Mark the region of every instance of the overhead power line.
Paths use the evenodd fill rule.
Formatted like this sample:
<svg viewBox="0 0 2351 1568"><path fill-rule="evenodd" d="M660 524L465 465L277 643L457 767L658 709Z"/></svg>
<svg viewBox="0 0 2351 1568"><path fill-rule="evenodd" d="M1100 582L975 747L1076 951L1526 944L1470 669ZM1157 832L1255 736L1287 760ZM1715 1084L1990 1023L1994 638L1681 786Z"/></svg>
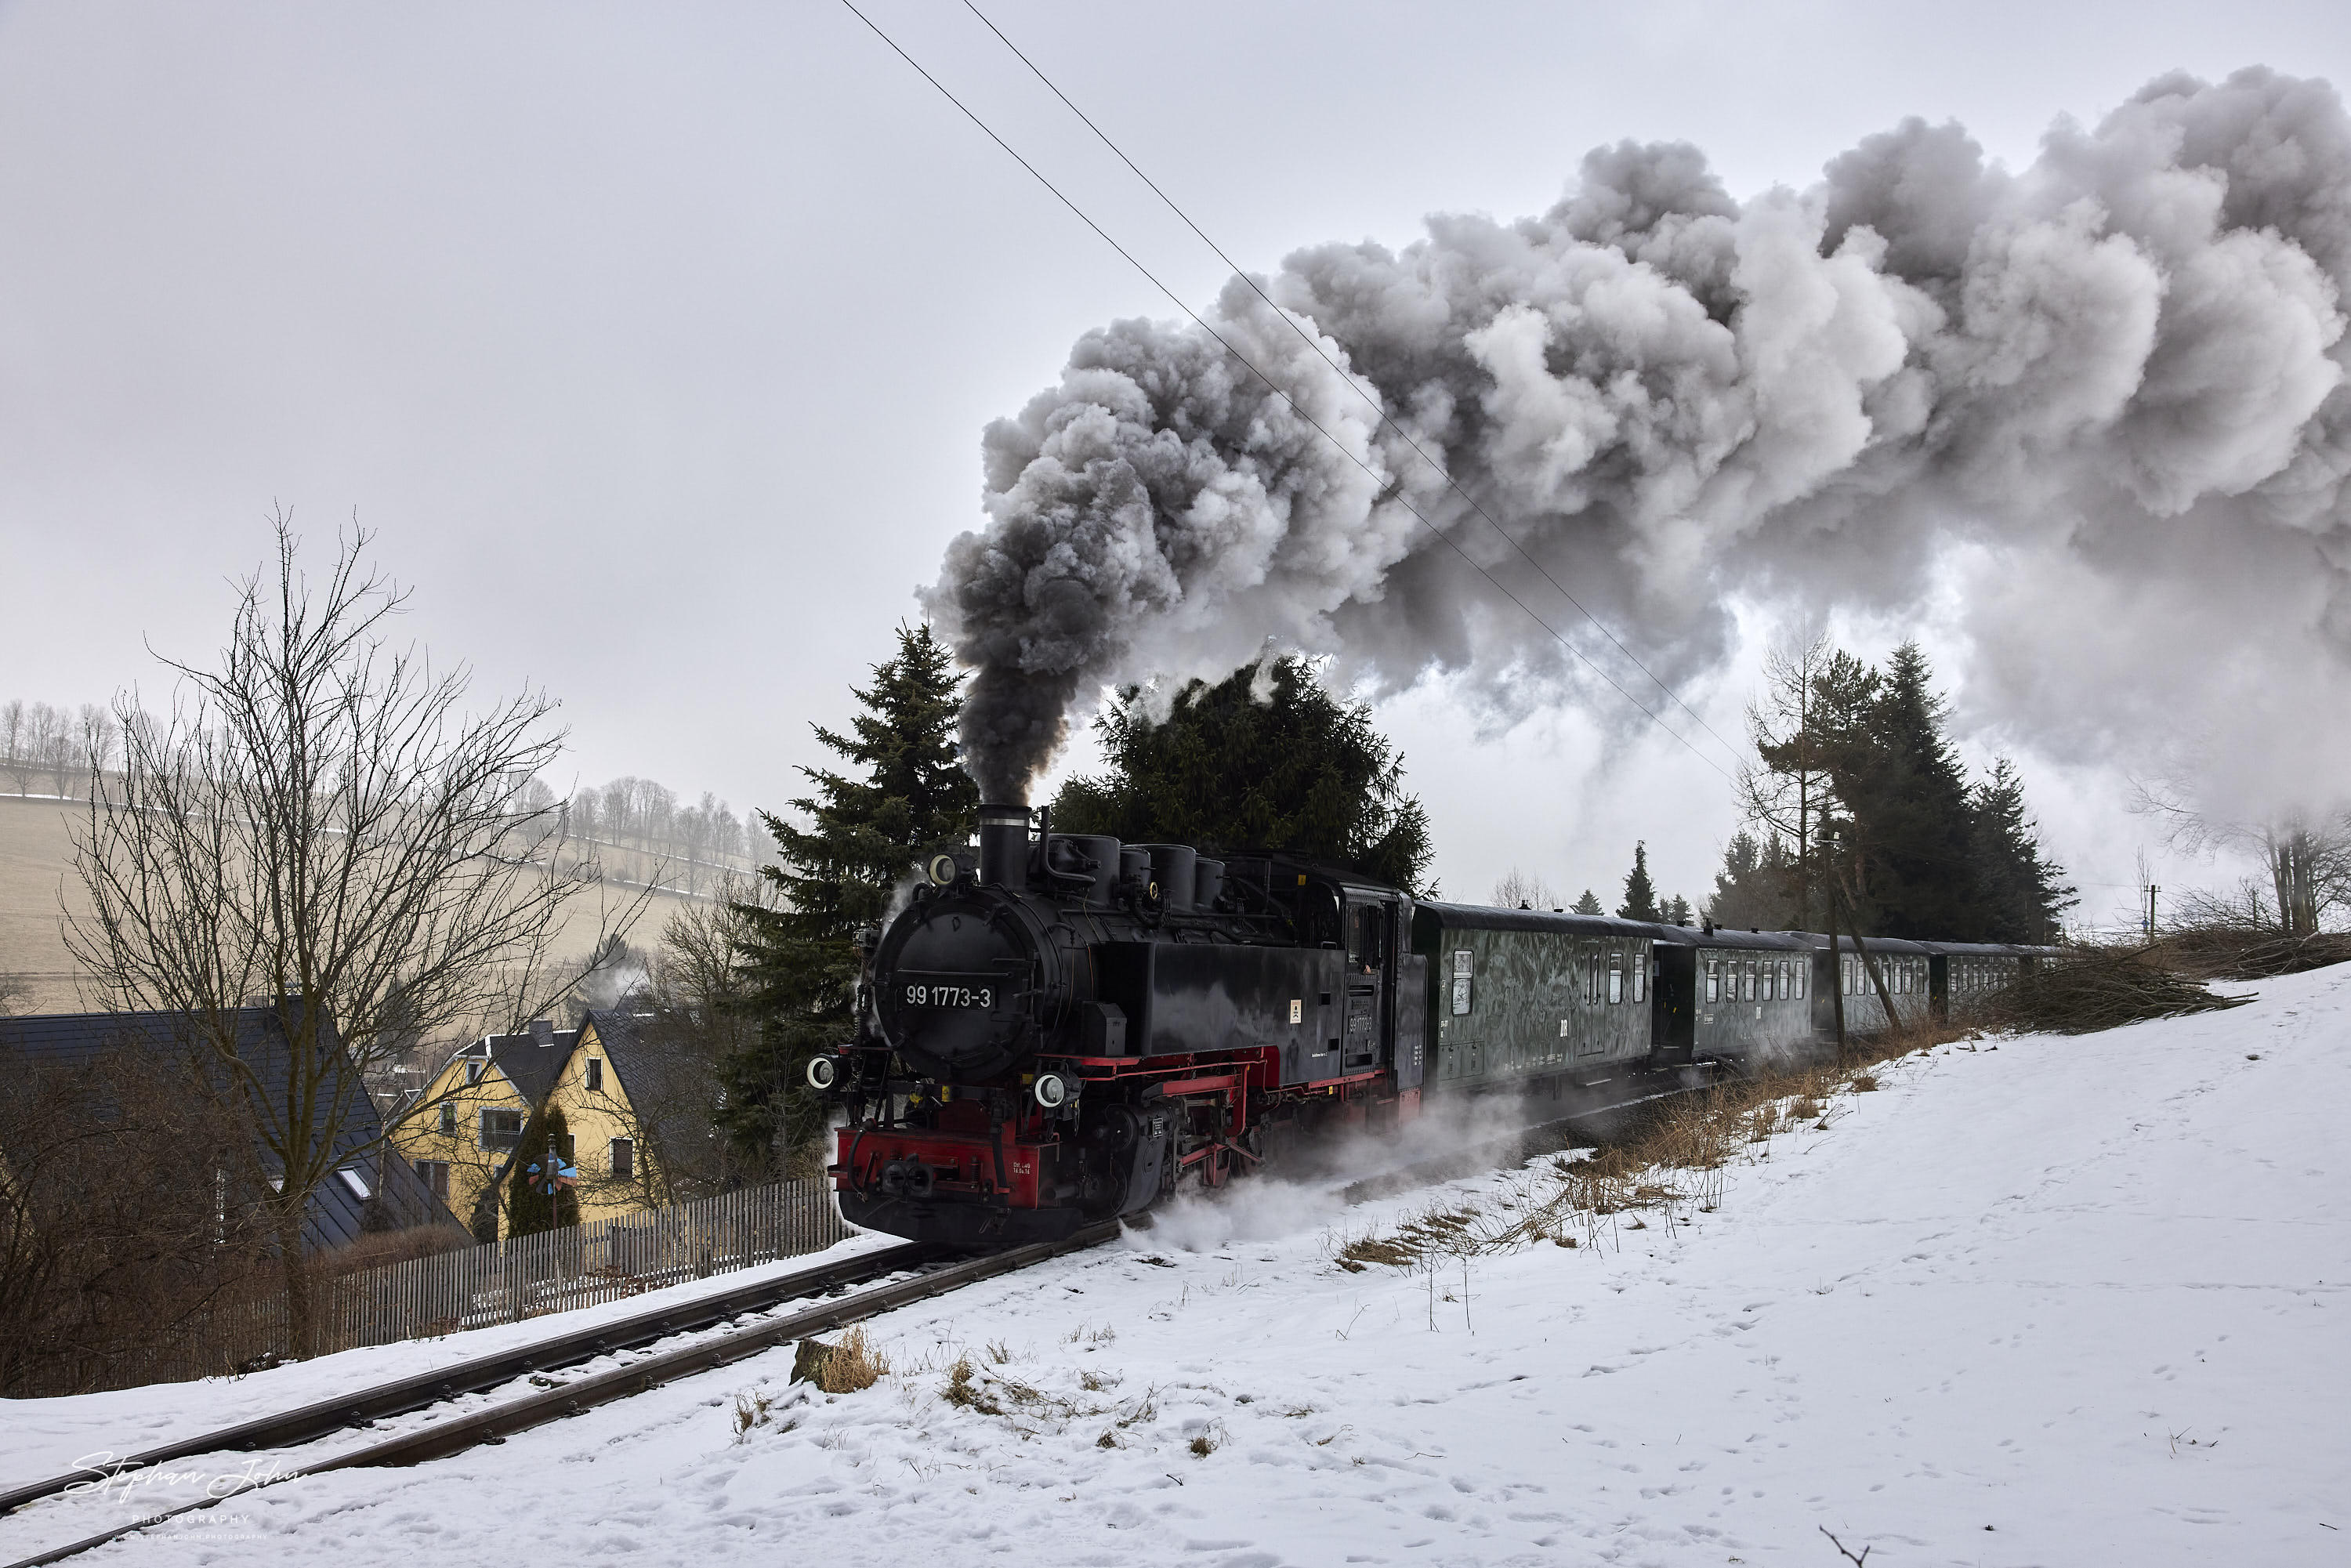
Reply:
<svg viewBox="0 0 2351 1568"><path fill-rule="evenodd" d="M1186 301L854 4L854 0L841 2L886 46L1070 211L1290 408L1295 414L1384 488L1384 477L1352 451ZM1528 615L1572 655L1696 758L1731 783L1732 776L1625 687L1484 566L1399 493L1395 501L1504 597Z"/></svg>

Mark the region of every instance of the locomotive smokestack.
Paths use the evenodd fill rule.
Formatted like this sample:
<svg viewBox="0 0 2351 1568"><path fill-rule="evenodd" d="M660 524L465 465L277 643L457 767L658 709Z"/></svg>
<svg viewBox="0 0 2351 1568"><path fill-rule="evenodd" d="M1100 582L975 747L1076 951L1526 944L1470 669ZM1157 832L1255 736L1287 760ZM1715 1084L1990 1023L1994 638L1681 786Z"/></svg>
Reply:
<svg viewBox="0 0 2351 1568"><path fill-rule="evenodd" d="M1017 805L983 805L980 810L979 842L980 853L979 877L983 883L1015 886L1026 882L1029 817L1027 808Z"/></svg>

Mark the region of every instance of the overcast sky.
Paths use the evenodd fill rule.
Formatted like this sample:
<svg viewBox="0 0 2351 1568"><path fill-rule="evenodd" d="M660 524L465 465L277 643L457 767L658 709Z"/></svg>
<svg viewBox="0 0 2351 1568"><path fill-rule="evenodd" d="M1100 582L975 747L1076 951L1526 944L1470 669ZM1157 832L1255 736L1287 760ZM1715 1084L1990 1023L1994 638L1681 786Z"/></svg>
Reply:
<svg viewBox="0 0 2351 1568"><path fill-rule="evenodd" d="M810 723L836 723L954 534L977 522L979 428L1050 382L1088 327L1172 308L840 5L120 5L0 4L0 694L79 703L157 676L145 647L203 658L224 632L232 577L260 560L277 505L320 547L356 513L382 566L416 589L407 629L439 657L470 660L486 694L539 683L562 701L581 781L635 772L744 805L780 805L815 750ZM1625 137L1696 141L1738 194L1813 182L1826 159L1907 114L1961 120L1997 158L2022 165L2055 115L2092 120L2163 69L2217 77L2251 62L2351 83L2351 21L2338 4L1195 5L1149 8L997 1L989 14L1244 266L1327 238L1408 243L1430 211L1533 214L1553 203L1588 147ZM1664 737L1601 768L1586 717L1571 712L1484 734L1439 685L1382 710L1435 821L1445 892L1478 898L1512 864L1613 900L1635 837L1646 838L1663 886L1700 897L1735 821L1723 779ZM876 0L868 13L1190 301L1206 302L1224 273L958 4ZM2122 815L2118 778L2026 757L2035 805L2095 916L2126 904L2145 826ZM1841 627L1866 653L1938 624L1931 602L1896 625ZM1729 734L1751 675L1688 695ZM2003 743L1970 728L1972 758Z"/></svg>

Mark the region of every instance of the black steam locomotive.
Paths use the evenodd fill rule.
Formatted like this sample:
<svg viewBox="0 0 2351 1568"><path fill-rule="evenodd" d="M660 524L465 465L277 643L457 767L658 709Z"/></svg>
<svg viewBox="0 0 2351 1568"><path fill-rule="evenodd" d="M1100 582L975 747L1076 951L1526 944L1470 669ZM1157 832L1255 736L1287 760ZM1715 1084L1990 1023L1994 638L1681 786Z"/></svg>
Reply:
<svg viewBox="0 0 2351 1568"><path fill-rule="evenodd" d="M1096 1220L1139 1212L1182 1184L1215 1187L1265 1160L1294 1135L1415 1118L1428 1094L1615 1094L1763 1054L1803 1050L1831 1031L1840 1009L1851 1032L1885 1028L1887 1001L1902 1018L1963 1009L2034 960L2038 949L1870 940L1865 950L1810 934L1727 931L1430 902L1341 870L1274 853L1210 860L1186 846L1055 833L1021 808L983 808L977 852L935 857L908 904L869 941L858 1038L810 1064L810 1081L845 1113L832 1167L843 1214L855 1224L913 1238L977 1245L1056 1239Z"/></svg>

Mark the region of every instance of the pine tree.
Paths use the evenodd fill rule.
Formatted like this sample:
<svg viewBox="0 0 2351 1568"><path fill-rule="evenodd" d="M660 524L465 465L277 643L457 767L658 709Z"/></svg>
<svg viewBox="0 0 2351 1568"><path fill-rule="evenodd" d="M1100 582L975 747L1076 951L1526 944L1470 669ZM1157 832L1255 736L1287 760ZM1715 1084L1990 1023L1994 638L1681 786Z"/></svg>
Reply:
<svg viewBox="0 0 2351 1568"><path fill-rule="evenodd" d="M1694 917L1692 907L1684 896L1677 894L1665 908L1664 917L1665 923L1681 925L1690 925Z"/></svg>
<svg viewBox="0 0 2351 1568"><path fill-rule="evenodd" d="M1664 918L1664 911L1658 906L1646 864L1645 841L1636 841L1635 860L1625 883L1625 902L1616 911L1618 917L1635 921L1657 922Z"/></svg>
<svg viewBox="0 0 2351 1568"><path fill-rule="evenodd" d="M550 1103L528 1120L520 1143L508 1159L507 1193L507 1237L518 1237L579 1225L579 1205L575 1190L565 1186L549 1193L550 1145L556 1157L568 1164L573 1161L573 1144L561 1106Z"/></svg>
<svg viewBox="0 0 2351 1568"><path fill-rule="evenodd" d="M1432 853L1425 810L1403 788L1402 759L1373 727L1368 705L1344 706L1321 686L1305 660L1288 655L1244 667L1217 685L1195 680L1176 695L1164 719L1152 717L1140 689L1129 688L1096 722L1109 768L1102 776L1070 779L1053 803L1056 831L1108 834L1131 841L1173 841L1219 851L1282 851L1347 868L1407 888L1416 888Z"/></svg>
<svg viewBox="0 0 2351 1568"><path fill-rule="evenodd" d="M1604 914L1604 908L1593 891L1586 888L1573 906L1573 912L1583 915L1601 915Z"/></svg>
<svg viewBox="0 0 2351 1568"><path fill-rule="evenodd" d="M977 789L959 766L954 737L962 681L948 651L925 626L900 626L897 656L875 667L870 685L852 689L862 706L846 735L813 726L817 739L852 767L846 772L802 767L814 792L789 803L799 821L761 811L781 862L760 872L779 896L774 908L742 903L735 907L746 922L746 1006L758 1023L757 1042L724 1064L726 1130L747 1158L800 1153L822 1131L822 1107L805 1085L808 1059L851 1038L860 965L856 934L881 922L898 883L931 854L967 843L977 824Z"/></svg>

